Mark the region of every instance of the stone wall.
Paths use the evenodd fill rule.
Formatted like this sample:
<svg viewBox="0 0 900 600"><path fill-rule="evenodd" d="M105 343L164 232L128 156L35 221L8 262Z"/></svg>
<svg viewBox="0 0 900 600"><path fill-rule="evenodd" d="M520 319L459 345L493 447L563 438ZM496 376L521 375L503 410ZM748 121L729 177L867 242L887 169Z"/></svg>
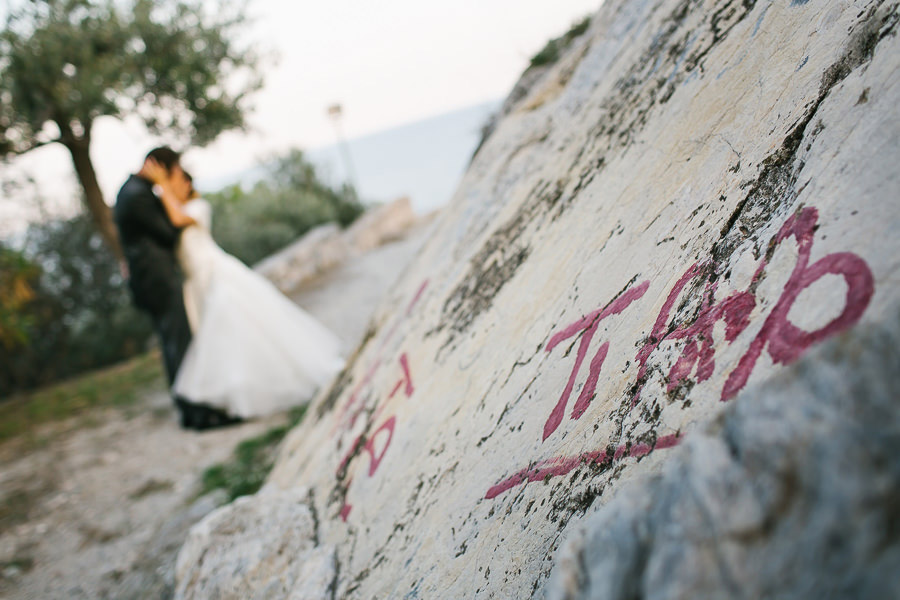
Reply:
<svg viewBox="0 0 900 600"><path fill-rule="evenodd" d="M536 81L486 139L425 246L377 312L371 331L333 387L315 401L302 425L289 435L268 485L308 491L317 544L334 555L334 582L328 593L341 598L542 597L562 542L629 482L654 476L693 432L718 417L736 396L766 383L820 342L852 328L896 320L898 313L900 84L897 3L873 1L608 0L561 60Z"/></svg>

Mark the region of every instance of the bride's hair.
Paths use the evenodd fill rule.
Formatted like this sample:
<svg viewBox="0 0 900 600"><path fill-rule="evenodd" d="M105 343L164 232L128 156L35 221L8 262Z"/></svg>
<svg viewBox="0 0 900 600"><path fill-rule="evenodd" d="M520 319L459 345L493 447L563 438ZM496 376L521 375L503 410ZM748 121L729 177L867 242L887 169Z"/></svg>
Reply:
<svg viewBox="0 0 900 600"><path fill-rule="evenodd" d="M188 196L188 200L193 199L199 197L199 193L197 191L193 186L193 179L192 175L188 172L182 169L183 174L186 179L191 185L191 187Z"/></svg>

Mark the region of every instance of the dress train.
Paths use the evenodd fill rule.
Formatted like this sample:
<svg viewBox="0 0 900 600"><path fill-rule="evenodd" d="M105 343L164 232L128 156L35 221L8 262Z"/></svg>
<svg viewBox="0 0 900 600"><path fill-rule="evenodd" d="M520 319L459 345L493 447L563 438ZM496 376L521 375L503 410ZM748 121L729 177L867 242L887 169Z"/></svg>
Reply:
<svg viewBox="0 0 900 600"><path fill-rule="evenodd" d="M266 279L220 248L209 235L210 207L206 201L196 198L183 207L198 223L183 230L179 247L179 259L185 272L185 306L195 334L177 375L174 385L175 392L196 402L223 409L231 416L246 418L271 414L308 402L319 388L329 382L345 364L339 353L340 341L334 334L287 298Z"/></svg>

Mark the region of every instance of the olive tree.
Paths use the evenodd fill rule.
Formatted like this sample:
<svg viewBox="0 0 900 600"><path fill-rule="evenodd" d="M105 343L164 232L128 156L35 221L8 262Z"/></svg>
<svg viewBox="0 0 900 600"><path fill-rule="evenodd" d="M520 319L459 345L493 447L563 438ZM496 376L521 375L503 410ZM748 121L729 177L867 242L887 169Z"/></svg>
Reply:
<svg viewBox="0 0 900 600"><path fill-rule="evenodd" d="M87 210L105 241L116 254L121 255L111 212L103 197L90 155L92 127L100 117L122 118L137 114L152 134L162 134L179 144L206 145L223 131L243 127L246 97L262 84L256 70L259 58L253 48L240 45L239 39L247 23L241 5L207 0L25 0L11 4L0 39L0 157L6 160L49 144L60 143L69 151Z"/></svg>

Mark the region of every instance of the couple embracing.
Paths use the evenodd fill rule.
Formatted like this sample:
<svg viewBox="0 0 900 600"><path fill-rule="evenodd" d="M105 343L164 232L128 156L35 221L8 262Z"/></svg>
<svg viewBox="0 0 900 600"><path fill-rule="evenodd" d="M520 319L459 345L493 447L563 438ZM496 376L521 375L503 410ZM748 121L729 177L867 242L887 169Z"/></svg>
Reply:
<svg viewBox="0 0 900 600"><path fill-rule="evenodd" d="M182 169L178 152L162 146L149 152L139 172L130 176L118 193L114 214L129 272L129 284L136 306L150 315L158 335L168 380L183 427L199 430L226 425L244 419L273 413L307 402L319 387L328 382L344 365L339 353L340 342L331 332L281 294L272 284L220 248L210 236L211 206L194 191L191 176Z"/></svg>

